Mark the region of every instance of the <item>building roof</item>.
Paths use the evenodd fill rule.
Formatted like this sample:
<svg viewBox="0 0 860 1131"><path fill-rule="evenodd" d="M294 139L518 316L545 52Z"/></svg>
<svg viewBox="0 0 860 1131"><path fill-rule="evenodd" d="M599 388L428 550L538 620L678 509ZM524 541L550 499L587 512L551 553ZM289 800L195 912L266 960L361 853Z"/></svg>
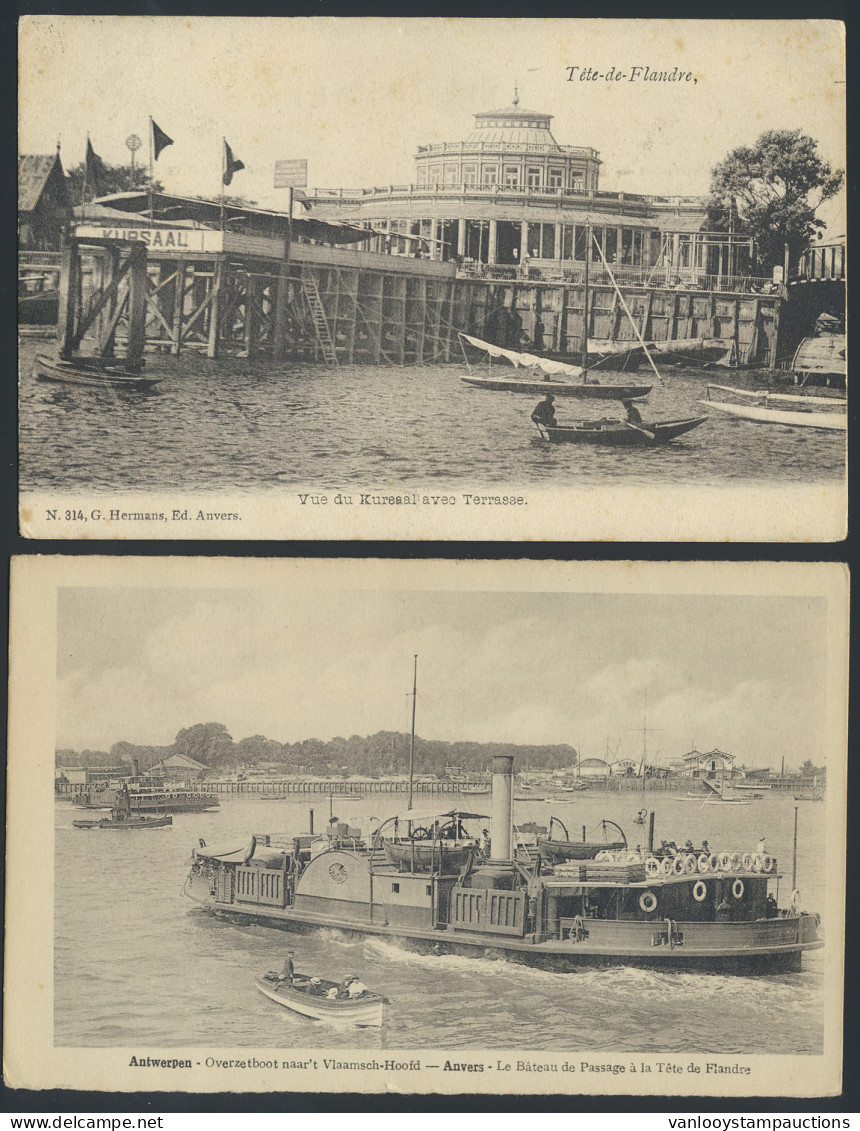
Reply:
<svg viewBox="0 0 860 1131"><path fill-rule="evenodd" d="M464 140L467 144L473 142L539 145L548 148L561 149L548 128L553 115L543 112L520 109L518 95L515 89L513 102L509 107L481 112L475 114L475 127Z"/></svg>
<svg viewBox="0 0 860 1131"><path fill-rule="evenodd" d="M707 759L720 758L727 759L734 761L734 755L722 751L717 748L707 752L700 752L694 749L683 756L684 762L695 761L699 761Z"/></svg>
<svg viewBox="0 0 860 1131"><path fill-rule="evenodd" d="M162 759L156 764L163 767L170 766L180 766L184 768L189 768L203 770L210 770L209 766L189 756L177 752L167 757Z"/></svg>
<svg viewBox="0 0 860 1131"><path fill-rule="evenodd" d="M54 168L55 164L59 164L62 175L62 167L58 152L51 154L21 155L19 159L18 176L18 212L32 212L36 207L46 184ZM65 192L65 178L63 174L62 186Z"/></svg>

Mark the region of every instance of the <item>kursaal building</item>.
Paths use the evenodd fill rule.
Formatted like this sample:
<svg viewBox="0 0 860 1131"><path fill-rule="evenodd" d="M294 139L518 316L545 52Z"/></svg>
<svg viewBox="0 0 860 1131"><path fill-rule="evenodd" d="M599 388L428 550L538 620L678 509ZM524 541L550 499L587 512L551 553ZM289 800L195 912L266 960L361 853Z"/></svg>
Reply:
<svg viewBox="0 0 860 1131"><path fill-rule="evenodd" d="M316 214L361 224L380 233L371 249L425 255L437 260L457 259L463 268L505 276L502 268L528 268L538 278L561 278L585 263L588 226L610 265L617 266L628 280L632 273L646 272L642 281L696 283L701 276L728 276L748 273L752 250L751 241L707 230L704 201L701 197L659 196L603 191L599 188L601 159L594 148L559 143L551 131L552 114L520 108L517 92L510 107L476 113L474 127L464 140L417 147L415 184L360 189L318 190L308 197ZM600 262L597 248L592 245L592 262Z"/></svg>

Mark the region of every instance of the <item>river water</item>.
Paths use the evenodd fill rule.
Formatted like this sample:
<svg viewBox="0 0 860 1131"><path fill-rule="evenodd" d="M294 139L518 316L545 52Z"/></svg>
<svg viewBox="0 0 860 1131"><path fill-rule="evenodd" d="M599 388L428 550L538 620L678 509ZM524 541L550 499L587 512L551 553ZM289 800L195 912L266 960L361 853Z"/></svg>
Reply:
<svg viewBox="0 0 860 1131"><path fill-rule="evenodd" d="M336 490L360 481L363 490L420 487L636 485L748 485L792 482L805 485L837 480L844 474L845 433L757 425L711 411L705 424L672 444L651 450L552 445L541 440L529 416L539 397L474 389L460 382L463 364L417 367L346 366L336 369L302 363L279 366L233 358L213 361L194 355L148 359L148 372L164 376L162 383L149 393L65 386L36 380L31 372L36 353L50 353L54 343L29 339L20 348L20 483L22 490L79 493L203 491L259 493L297 486ZM701 404L707 380L748 388L759 387L760 377L722 369L708 371L665 366L666 387L656 385L641 414L646 421L708 414ZM617 402L556 401L558 423L624 415ZM632 378L650 384L648 369Z"/></svg>
<svg viewBox="0 0 860 1131"><path fill-rule="evenodd" d="M70 822L81 813L67 801L56 804L55 941L55 1045L77 1047L343 1048L344 1031L300 1017L272 1003L254 988L254 975L281 966L286 949L295 949L297 969L335 979L353 972L391 1000L383 1029L349 1030L348 1046L365 1050L456 1049L751 1054L821 1054L823 1038L825 948L804 955L802 971L753 978L615 967L555 974L493 959L416 955L389 942L328 929L303 934L216 918L180 895L192 849L202 836L210 847L246 846L253 832L307 831L310 805L320 829L330 817L326 798L292 802L226 797L215 813L176 815L171 828L126 834L75 829ZM704 806L658 795L586 793L570 803L517 802L516 820L547 823L551 813L561 817L574 839L583 823L591 832L603 817L619 822L632 845L644 841L647 831L633 820L644 804L656 811L656 839L708 839L712 848L752 849L762 834L786 875L780 885L780 906L790 895L794 802L775 795L749 805ZM824 805L799 805L798 885L805 910L823 909ZM391 797L333 801L335 815L356 825L392 812ZM472 797L466 803L483 811L490 797Z"/></svg>

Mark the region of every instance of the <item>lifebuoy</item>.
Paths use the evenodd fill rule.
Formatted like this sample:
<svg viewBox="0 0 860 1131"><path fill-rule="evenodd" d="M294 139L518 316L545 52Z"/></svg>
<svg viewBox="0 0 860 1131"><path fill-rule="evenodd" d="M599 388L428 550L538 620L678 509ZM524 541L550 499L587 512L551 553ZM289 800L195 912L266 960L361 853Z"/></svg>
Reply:
<svg viewBox="0 0 860 1131"><path fill-rule="evenodd" d="M708 858L709 867L712 872L715 872L719 870L719 855L711 853Z"/></svg>
<svg viewBox="0 0 860 1131"><path fill-rule="evenodd" d="M672 858L666 857L661 861L661 870L662 874L667 875L672 875Z"/></svg>
<svg viewBox="0 0 860 1131"><path fill-rule="evenodd" d="M611 860L611 855L608 851L602 850L596 854L595 859L596 862L606 862Z"/></svg>
<svg viewBox="0 0 860 1131"><path fill-rule="evenodd" d="M655 876L659 874L661 870L661 865L659 860L656 857L652 856L646 859L645 864L646 873L651 876Z"/></svg>
<svg viewBox="0 0 860 1131"><path fill-rule="evenodd" d="M731 866L731 853L725 852L719 856L719 867L721 871L728 871Z"/></svg>
<svg viewBox="0 0 860 1131"><path fill-rule="evenodd" d="M796 911L800 901L801 894L799 889L794 889L791 894L791 900L790 900L792 909Z"/></svg>
<svg viewBox="0 0 860 1131"><path fill-rule="evenodd" d="M710 872L710 857L705 854L701 854L698 858L697 865L698 871L703 874Z"/></svg>
<svg viewBox="0 0 860 1131"><path fill-rule="evenodd" d="M745 853L742 859L742 866L745 871L750 871L752 866L752 853Z"/></svg>
<svg viewBox="0 0 860 1131"><path fill-rule="evenodd" d="M687 874L695 874L697 870L697 861L695 855L689 854L684 859L684 866Z"/></svg>
<svg viewBox="0 0 860 1131"><path fill-rule="evenodd" d="M684 858L677 856L671 861L672 872L677 875L684 874L686 870Z"/></svg>
<svg viewBox="0 0 860 1131"><path fill-rule="evenodd" d="M731 870L736 871L740 868L741 864L741 857L739 853L734 853L731 857Z"/></svg>
<svg viewBox="0 0 860 1131"><path fill-rule="evenodd" d="M768 854L764 854L762 860L762 865L761 869L763 873L768 873L774 870L775 864L775 859Z"/></svg>
<svg viewBox="0 0 860 1131"><path fill-rule="evenodd" d="M757 854L753 857L752 866L752 870L755 872L759 872L762 870L763 858L763 854Z"/></svg>
<svg viewBox="0 0 860 1131"><path fill-rule="evenodd" d="M707 888L705 883L699 879L693 887L692 892L694 899L698 902L704 901L707 895Z"/></svg>
<svg viewBox="0 0 860 1131"><path fill-rule="evenodd" d="M646 913L652 913L657 908L657 899L655 895L652 891L645 891L640 896L639 901L639 905L642 911Z"/></svg>
<svg viewBox="0 0 860 1131"><path fill-rule="evenodd" d="M743 897L745 889L743 881L739 878L734 881L732 888L732 893L735 899L739 900Z"/></svg>

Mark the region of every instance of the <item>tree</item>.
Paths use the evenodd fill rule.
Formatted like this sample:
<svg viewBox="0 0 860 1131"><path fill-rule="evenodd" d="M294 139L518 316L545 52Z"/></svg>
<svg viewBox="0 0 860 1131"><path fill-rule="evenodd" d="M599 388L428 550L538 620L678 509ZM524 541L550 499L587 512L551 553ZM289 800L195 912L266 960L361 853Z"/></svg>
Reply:
<svg viewBox="0 0 860 1131"><path fill-rule="evenodd" d="M99 184L94 187L88 180L85 194L88 201L96 197L134 190L147 190L149 186L149 173L140 167L135 168L134 183L131 178L131 170L129 166L115 166L102 162L99 174ZM67 187L72 205L76 206L81 204L85 177L85 162L67 171ZM156 179L151 183L154 191L163 191L163 184Z"/></svg>
<svg viewBox="0 0 860 1131"><path fill-rule="evenodd" d="M824 222L816 218L816 210L839 191L844 179L843 170L835 170L817 154L817 141L798 130L769 130L762 134L752 147L741 146L730 152L713 170L709 202L709 223L719 230L732 230L755 238L759 265L767 273L784 261L784 246L788 244L790 260L795 261Z"/></svg>
<svg viewBox="0 0 860 1131"><path fill-rule="evenodd" d="M223 724L217 723L198 724L182 729L176 736L174 747L175 752L183 754L212 768L217 768L231 763L234 757L234 746L232 737Z"/></svg>

